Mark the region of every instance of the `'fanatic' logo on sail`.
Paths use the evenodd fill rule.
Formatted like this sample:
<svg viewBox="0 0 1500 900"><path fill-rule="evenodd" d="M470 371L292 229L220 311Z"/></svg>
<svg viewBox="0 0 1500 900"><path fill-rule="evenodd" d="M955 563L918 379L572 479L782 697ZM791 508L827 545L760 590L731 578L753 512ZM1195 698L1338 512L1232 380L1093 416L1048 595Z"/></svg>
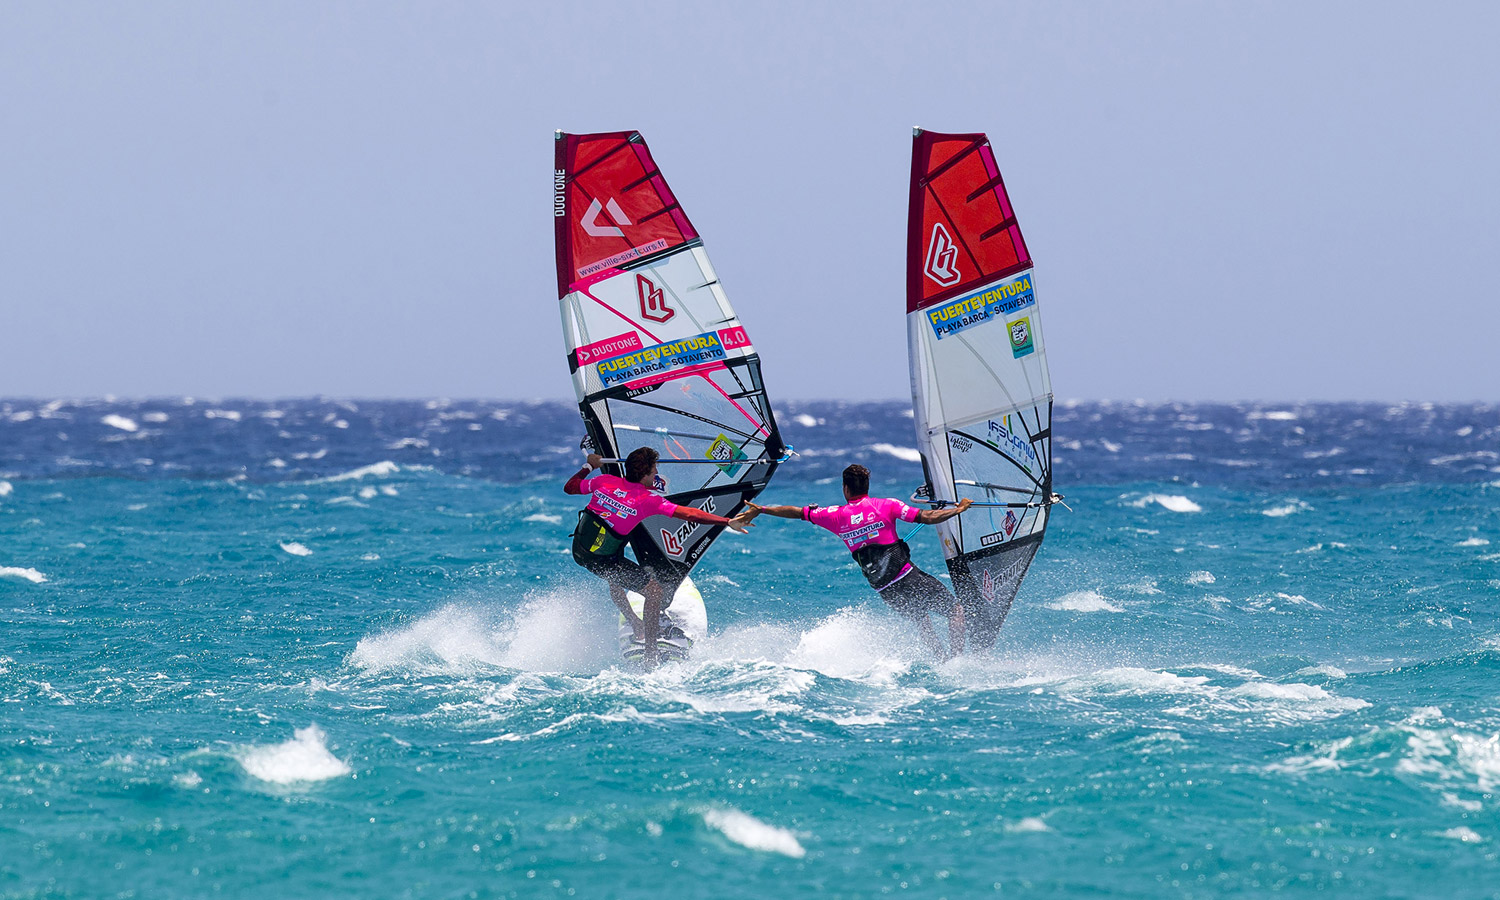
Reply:
<svg viewBox="0 0 1500 900"><path fill-rule="evenodd" d="M674 317L676 311L668 306L664 298L664 291L643 275L638 274L636 278L641 317L660 323L665 323Z"/></svg>
<svg viewBox="0 0 1500 900"><path fill-rule="evenodd" d="M925 275L942 287L950 287L959 282L962 276L957 264L957 248L942 223L935 223L932 231L926 256Z"/></svg>

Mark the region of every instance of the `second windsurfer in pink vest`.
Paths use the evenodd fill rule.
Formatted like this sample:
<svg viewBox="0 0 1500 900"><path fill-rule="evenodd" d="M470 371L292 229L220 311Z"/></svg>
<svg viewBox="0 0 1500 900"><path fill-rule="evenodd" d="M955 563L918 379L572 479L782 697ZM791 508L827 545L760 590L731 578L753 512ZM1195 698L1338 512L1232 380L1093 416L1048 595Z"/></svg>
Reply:
<svg viewBox="0 0 1500 900"><path fill-rule="evenodd" d="M659 621L666 585L675 590L683 578L651 539L642 522L651 516L663 515L691 522L726 526L743 533L752 517L745 512L733 520L692 507L676 505L651 491L657 476L658 454L654 449L642 446L625 458L625 478L598 471L603 459L595 453L587 456L587 464L564 485L567 494L590 494L589 502L581 514L571 550L576 563L608 582L611 598L645 647L644 660L649 668L658 662ZM646 599L639 617L628 603L627 590L639 593ZM624 550L627 544L635 551L635 562L625 557Z"/></svg>
<svg viewBox="0 0 1500 900"><path fill-rule="evenodd" d="M835 533L845 542L869 583L892 608L913 620L917 624L924 642L940 660L962 653L964 643L964 616L962 606L940 581L911 563L909 549L896 533L896 520L933 525L958 515L972 505L969 499L960 500L955 507L939 510L919 510L897 500L869 498L869 470L855 463L843 470L845 505L828 507L762 506L750 502L748 519L761 512L782 518L805 520ZM948 619L951 653L944 649L928 618L933 611Z"/></svg>

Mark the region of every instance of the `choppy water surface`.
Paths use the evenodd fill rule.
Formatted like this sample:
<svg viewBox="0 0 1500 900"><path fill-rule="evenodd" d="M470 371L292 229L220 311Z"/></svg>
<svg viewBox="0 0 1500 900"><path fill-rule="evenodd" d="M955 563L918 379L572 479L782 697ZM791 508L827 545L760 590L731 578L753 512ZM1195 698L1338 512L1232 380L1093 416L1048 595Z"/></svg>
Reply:
<svg viewBox="0 0 1500 900"><path fill-rule="evenodd" d="M1059 406L1057 488L1068 496L994 652L935 666L876 598L833 538L799 523L762 519L750 536L724 538L695 573L709 605L711 635L691 660L644 676L615 662L608 600L564 553L576 506L559 485L578 463L576 413L567 404L187 401L71 403L6 400L0 413L0 897L410 896L414 897L1164 895L1500 896L1500 625L1500 408L1471 406ZM921 477L903 404L811 404L778 411L799 458L781 470L768 502L835 502L843 464L866 462L885 494L905 496ZM919 564L944 570L930 529L914 542Z"/></svg>

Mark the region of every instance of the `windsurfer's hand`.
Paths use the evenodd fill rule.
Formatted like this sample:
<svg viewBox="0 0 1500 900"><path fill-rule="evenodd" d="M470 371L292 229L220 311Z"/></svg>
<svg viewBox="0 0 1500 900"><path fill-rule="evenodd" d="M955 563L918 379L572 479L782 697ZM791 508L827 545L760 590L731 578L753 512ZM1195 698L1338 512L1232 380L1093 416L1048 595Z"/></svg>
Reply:
<svg viewBox="0 0 1500 900"><path fill-rule="evenodd" d="M748 529L754 525L751 521L754 517L755 513L749 509L741 512L729 520L727 527L738 533L747 533Z"/></svg>
<svg viewBox="0 0 1500 900"><path fill-rule="evenodd" d="M586 459L587 464L593 469L597 469L601 468L603 457L596 453L590 453Z"/></svg>
<svg viewBox="0 0 1500 900"><path fill-rule="evenodd" d="M956 509L960 513L969 509L972 505L972 500L968 498L962 498L956 505Z"/></svg>

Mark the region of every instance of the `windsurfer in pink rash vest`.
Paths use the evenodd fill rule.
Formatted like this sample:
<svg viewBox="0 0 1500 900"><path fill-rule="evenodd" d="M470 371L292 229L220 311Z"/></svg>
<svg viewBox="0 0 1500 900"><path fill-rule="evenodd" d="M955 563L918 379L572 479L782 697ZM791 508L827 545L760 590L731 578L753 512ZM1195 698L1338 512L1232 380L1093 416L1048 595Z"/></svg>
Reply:
<svg viewBox="0 0 1500 900"><path fill-rule="evenodd" d="M572 545L572 556L579 565L607 581L612 601L631 625L636 638L645 645L644 662L649 669L658 663L659 616L663 608L664 584L676 588L683 578L652 540L642 522L651 516L663 515L695 523L723 525L742 533L749 527L747 510L733 520L692 507L676 505L650 491L657 477L657 451L643 446L626 457L624 478L597 471L603 462L599 454L589 454L586 466L570 478L563 490L569 494L590 494L590 501L581 514ZM642 615L637 615L628 602L627 591L639 592L645 599ZM627 544L635 551L636 562L625 558L624 549Z"/></svg>
<svg viewBox="0 0 1500 900"><path fill-rule="evenodd" d="M839 535L853 555L870 584L892 608L916 622L923 641L940 661L963 652L965 623L962 606L942 583L910 562L909 548L896 532L896 520L934 525L960 514L972 504L968 499L960 500L955 507L939 510L919 510L897 500L868 497L870 471L857 463L843 470L845 505L828 507L764 506L749 503L750 517L762 512L782 518L806 520ZM948 618L951 652L945 650L928 618L933 611Z"/></svg>

